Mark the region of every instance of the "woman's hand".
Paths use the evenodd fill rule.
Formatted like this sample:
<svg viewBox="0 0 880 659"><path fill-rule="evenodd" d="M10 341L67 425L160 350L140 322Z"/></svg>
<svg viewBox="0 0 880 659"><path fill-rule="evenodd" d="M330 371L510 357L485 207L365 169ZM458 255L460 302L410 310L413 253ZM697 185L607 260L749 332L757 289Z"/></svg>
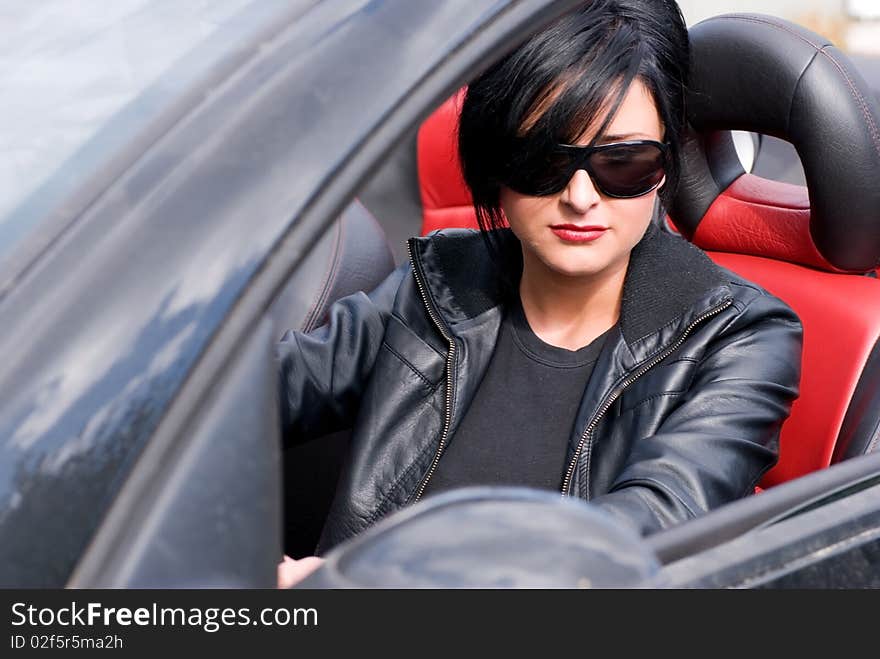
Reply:
<svg viewBox="0 0 880 659"><path fill-rule="evenodd" d="M279 564L277 569L278 583L278 588L290 588L298 583L323 564L324 559L319 557L313 556L305 557L299 560L295 560L285 555L283 561Z"/></svg>

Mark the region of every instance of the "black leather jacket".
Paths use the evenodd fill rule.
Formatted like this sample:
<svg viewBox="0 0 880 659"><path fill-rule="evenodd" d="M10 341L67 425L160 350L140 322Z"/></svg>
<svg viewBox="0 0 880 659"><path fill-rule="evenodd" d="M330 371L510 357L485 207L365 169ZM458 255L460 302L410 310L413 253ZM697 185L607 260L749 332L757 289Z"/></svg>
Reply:
<svg viewBox="0 0 880 659"><path fill-rule="evenodd" d="M748 494L777 458L779 430L798 391L803 330L797 317L785 304L753 284L713 264L704 253L680 238L652 227L633 251L624 286L619 327L608 337L575 416L562 492L595 502L645 535ZM474 396L493 351L502 318L502 293L495 268L477 231L447 230L409 241L411 262L401 267L371 294L357 293L332 306L327 324L310 334L288 332L279 345L282 420L287 441L298 441L347 427L353 428L350 451L318 549L319 553L356 534L388 513L418 500ZM508 249L520 249L510 231L500 234Z"/></svg>

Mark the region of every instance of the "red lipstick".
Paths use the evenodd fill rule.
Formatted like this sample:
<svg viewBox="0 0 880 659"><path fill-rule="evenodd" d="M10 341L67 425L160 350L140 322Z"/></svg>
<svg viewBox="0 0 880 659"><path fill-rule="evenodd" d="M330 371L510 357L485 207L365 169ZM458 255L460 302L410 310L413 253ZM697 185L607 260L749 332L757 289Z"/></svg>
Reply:
<svg viewBox="0 0 880 659"><path fill-rule="evenodd" d="M565 242L578 243L591 242L601 237L607 229L607 227L597 226L592 225L582 226L571 224L557 224L550 227L551 231L558 237Z"/></svg>

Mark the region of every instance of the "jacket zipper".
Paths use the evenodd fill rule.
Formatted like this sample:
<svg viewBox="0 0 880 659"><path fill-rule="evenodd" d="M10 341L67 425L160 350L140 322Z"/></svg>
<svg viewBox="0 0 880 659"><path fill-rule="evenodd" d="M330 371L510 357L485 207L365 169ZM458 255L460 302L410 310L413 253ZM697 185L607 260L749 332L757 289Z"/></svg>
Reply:
<svg viewBox="0 0 880 659"><path fill-rule="evenodd" d="M412 241L407 241L407 247L410 259L413 265L413 274L421 297L429 316L449 346L446 362L446 391L444 417L444 422L438 447L430 467L414 494L407 500L406 504L418 502L436 469L446 444L451 423L452 409L452 396L454 380L453 371L456 349L455 342L438 316L429 300L412 252Z"/></svg>
<svg viewBox="0 0 880 659"><path fill-rule="evenodd" d="M583 434L567 470L561 492L563 496L569 495L574 472L580 455L586 445L586 486L587 500L590 500L589 479L589 474L593 441L592 433L601 418L620 396L626 388L663 360L678 348L697 325L727 308L732 304L732 300L728 299L722 304L708 311L693 321L670 347L623 381L619 387L615 389L588 425Z"/></svg>

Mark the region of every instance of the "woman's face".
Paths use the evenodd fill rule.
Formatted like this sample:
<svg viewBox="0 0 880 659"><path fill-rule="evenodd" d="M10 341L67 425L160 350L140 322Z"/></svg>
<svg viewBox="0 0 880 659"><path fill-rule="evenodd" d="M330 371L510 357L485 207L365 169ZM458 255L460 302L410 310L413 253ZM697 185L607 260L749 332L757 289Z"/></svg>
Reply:
<svg viewBox="0 0 880 659"><path fill-rule="evenodd" d="M526 196L505 187L501 188L500 203L511 228L522 244L525 270L544 269L569 277L593 278L625 269L632 249L641 239L650 223L657 195L656 190L638 198L620 199L602 196L585 170L578 170L562 191L550 196ZM598 143L645 139L663 141L663 129L652 95L638 78L631 85L617 113ZM577 144L586 146L594 136L589 129ZM600 126L604 117L600 116L595 123Z"/></svg>

